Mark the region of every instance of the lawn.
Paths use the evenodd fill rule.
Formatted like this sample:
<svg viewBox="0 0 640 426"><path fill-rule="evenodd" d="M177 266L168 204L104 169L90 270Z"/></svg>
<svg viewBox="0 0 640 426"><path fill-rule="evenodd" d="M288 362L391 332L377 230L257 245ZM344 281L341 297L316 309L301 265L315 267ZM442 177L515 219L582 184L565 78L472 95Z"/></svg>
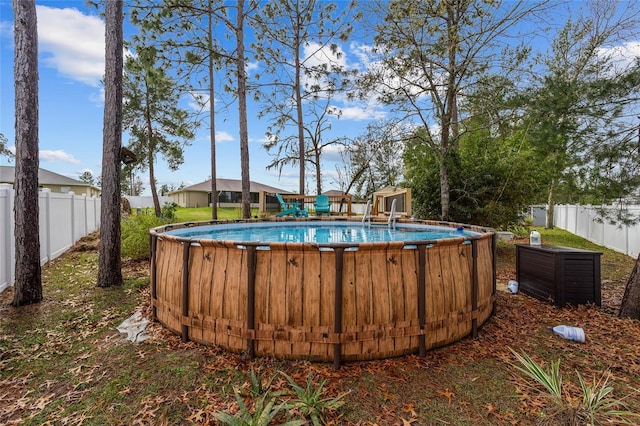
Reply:
<svg viewBox="0 0 640 426"><path fill-rule="evenodd" d="M207 221L211 220L211 213L212 215L211 207L206 207L190 208L178 207L176 211L176 222L186 222ZM240 208L224 207L217 209L217 214L218 220L238 219L242 217L242 212ZM258 215L258 208L252 208L252 218Z"/></svg>
<svg viewBox="0 0 640 426"><path fill-rule="evenodd" d="M498 249L498 291L495 314L480 330L479 336L428 352L426 357L408 356L378 361L348 363L337 371L329 364L269 359L254 359L190 342L185 343L155 323L148 328L152 338L140 344L129 343L115 328L136 310L150 318L148 263L123 260L124 286L105 290L95 287L98 259L94 235L43 268L44 300L40 305L17 308L9 306L12 289L0 294L0 424L218 424L214 417L223 412L233 416L243 412L234 391L249 411L267 396L277 397L277 401L300 401L283 372L304 391L309 377L311 390L319 390L318 399L340 397L344 405L332 411L333 403L318 404L328 425L470 425L559 424L558 412L541 391L529 386L512 364L516 362L510 348L526 353L545 366L557 359L566 384L565 393L575 405L579 398L578 371L588 383L609 374L613 399L625 402L630 410L640 413L640 322L614 317L635 259L593 245L566 232L541 230L543 242L602 251L603 305L560 309L521 294L512 295L504 291L507 281L515 277L513 242L500 242ZM584 327L587 343L570 342L553 335L548 328L560 324ZM280 421L302 418L306 408L299 404L276 415ZM190 216L178 211L178 220L209 220Z"/></svg>

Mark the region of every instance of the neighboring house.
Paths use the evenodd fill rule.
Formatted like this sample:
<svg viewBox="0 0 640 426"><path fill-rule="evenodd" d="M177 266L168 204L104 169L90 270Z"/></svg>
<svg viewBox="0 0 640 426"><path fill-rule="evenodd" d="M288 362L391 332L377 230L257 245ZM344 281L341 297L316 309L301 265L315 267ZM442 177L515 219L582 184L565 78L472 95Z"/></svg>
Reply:
<svg viewBox="0 0 640 426"><path fill-rule="evenodd" d="M350 194L345 194L345 192L344 191L332 189L333 190L328 190L323 192L323 194L331 197L335 197L342 196L346 195L350 197L354 197Z"/></svg>
<svg viewBox="0 0 640 426"><path fill-rule="evenodd" d="M72 192L77 195L85 195L89 197L100 197L100 188L82 181L73 179L44 169L40 168L38 174L38 186L42 189L47 189L54 193L67 193ZM8 184L13 186L15 179L15 167L11 166L0 166L0 184Z"/></svg>
<svg viewBox="0 0 640 426"><path fill-rule="evenodd" d="M211 202L211 180L209 180L171 192L168 194L177 205L183 207L201 207L210 206ZM216 179L216 187L218 194L218 207L241 207L242 191L241 180L233 179ZM291 192L259 183L250 181L250 199L252 207L259 207L260 199L260 193L269 194L266 199L267 205L278 205L277 201L272 195L276 193L287 194Z"/></svg>

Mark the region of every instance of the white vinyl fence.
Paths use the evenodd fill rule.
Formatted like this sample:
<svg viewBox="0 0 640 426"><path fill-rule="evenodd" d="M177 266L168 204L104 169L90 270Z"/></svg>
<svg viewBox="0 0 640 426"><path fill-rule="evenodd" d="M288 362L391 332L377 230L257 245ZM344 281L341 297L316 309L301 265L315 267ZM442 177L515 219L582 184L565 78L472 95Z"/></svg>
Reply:
<svg viewBox="0 0 640 426"><path fill-rule="evenodd" d="M42 190L39 196L39 208L40 256L42 265L49 262L63 253L82 237L99 229L100 219L100 198L88 197L84 195L53 193L47 190ZM11 185L0 185L0 293L13 284L15 275L14 205L14 191Z"/></svg>
<svg viewBox="0 0 640 426"><path fill-rule="evenodd" d="M554 226L565 230L595 243L636 258L640 252L640 224L628 226L624 225L610 224L606 219L602 220L597 208L589 205L556 205L554 215ZM640 206L626 206L626 210L636 217L640 217ZM618 206L606 206L605 209L618 209Z"/></svg>
<svg viewBox="0 0 640 426"><path fill-rule="evenodd" d="M153 208L154 206L153 200L152 196L133 196L125 195L124 197L128 199L129 202L132 209ZM164 207L165 204L173 202L172 198L168 196L159 196L160 207Z"/></svg>

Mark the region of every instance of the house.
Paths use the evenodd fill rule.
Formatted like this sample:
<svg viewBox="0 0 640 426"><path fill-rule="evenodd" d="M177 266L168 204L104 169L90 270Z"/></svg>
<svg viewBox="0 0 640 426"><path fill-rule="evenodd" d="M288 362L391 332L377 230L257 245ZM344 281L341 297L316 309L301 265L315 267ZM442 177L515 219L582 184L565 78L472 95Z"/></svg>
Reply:
<svg viewBox="0 0 640 426"><path fill-rule="evenodd" d="M100 188L85 182L77 180L40 168L38 172L38 186L42 189L47 189L54 193L67 193L72 192L77 195L85 195L88 197L100 197ZM0 166L0 184L8 184L13 186L15 181L15 167L11 166Z"/></svg>
<svg viewBox="0 0 640 426"><path fill-rule="evenodd" d="M177 205L183 207L197 207L210 206L211 202L211 178L209 180L173 191L168 194ZM241 180L233 179L224 179L220 178L216 180L216 187L218 194L218 207L240 207L242 195L242 184ZM288 194L292 192L251 181L250 184L250 199L252 207L259 207L261 193L268 194L273 194L277 193ZM266 203L277 208L278 204L274 196L266 197Z"/></svg>

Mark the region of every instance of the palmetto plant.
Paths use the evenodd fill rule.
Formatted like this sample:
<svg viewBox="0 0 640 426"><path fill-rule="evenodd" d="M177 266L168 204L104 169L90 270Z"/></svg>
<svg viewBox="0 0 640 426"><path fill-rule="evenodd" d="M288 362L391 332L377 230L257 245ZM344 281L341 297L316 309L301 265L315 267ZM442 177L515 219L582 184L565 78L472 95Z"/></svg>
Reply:
<svg viewBox="0 0 640 426"><path fill-rule="evenodd" d="M587 384L580 373L576 372L580 384L581 398L573 399L567 392L563 395L563 384L560 372L560 360L551 363L548 369L543 368L525 353L520 354L510 349L521 365L512 365L530 379L529 386L539 390L539 384L546 390L554 408L551 420L554 424L573 426L588 424L592 426L603 424L621 424L636 424L640 419L640 415L627 410L623 401L612 396L614 388L609 385L610 374L604 373L598 380L594 377L591 385ZM577 404L571 403L573 401L581 401Z"/></svg>
<svg viewBox="0 0 640 426"><path fill-rule="evenodd" d="M295 395L295 399L288 402L288 408L298 411L315 426L321 425L325 423L325 417L330 411L334 411L341 407L345 402L341 399L347 394L342 394L336 397L328 398L322 396L323 388L326 382L324 380L314 389L313 378L310 374L304 387L297 384L293 379L283 372L280 372L288 381Z"/></svg>
<svg viewBox="0 0 640 426"><path fill-rule="evenodd" d="M307 423L303 420L293 420L282 423L275 422L276 417L286 408L285 403L276 404L276 400L274 396L267 392L257 399L253 410L246 405L238 391L234 390L236 399L239 407L239 413L235 416L221 411L214 413L214 417L224 425L231 426L272 426L278 424L281 426L301 426Z"/></svg>

